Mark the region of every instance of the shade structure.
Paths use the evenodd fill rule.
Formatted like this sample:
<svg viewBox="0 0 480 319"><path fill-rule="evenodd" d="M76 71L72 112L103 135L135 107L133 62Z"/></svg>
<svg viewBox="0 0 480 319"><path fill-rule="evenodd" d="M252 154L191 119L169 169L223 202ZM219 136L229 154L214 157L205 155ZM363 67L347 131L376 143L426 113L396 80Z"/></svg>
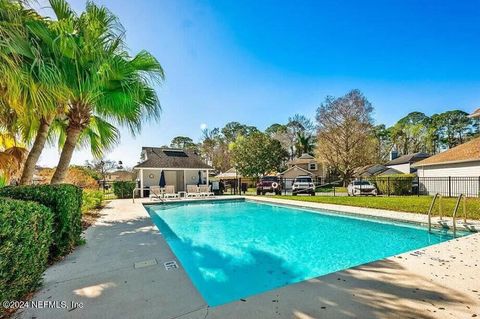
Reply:
<svg viewBox="0 0 480 319"><path fill-rule="evenodd" d="M159 186L163 188L163 186L164 188L166 184L164 171L162 169L159 182Z"/></svg>

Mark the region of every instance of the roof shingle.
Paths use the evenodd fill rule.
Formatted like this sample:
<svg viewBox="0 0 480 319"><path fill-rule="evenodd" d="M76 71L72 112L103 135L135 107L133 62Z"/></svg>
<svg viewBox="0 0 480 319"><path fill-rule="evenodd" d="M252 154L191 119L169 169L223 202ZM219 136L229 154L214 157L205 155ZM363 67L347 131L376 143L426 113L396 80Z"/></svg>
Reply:
<svg viewBox="0 0 480 319"><path fill-rule="evenodd" d="M142 147L142 151L146 151L146 160L133 167L136 168L173 168L204 169L213 169L212 167L204 162L200 156L193 151L185 149L162 148L154 147Z"/></svg>
<svg viewBox="0 0 480 319"><path fill-rule="evenodd" d="M410 163L414 163L422 160L431 156L429 154L418 152L420 153L417 153L407 154L394 159L386 163L385 165L396 165Z"/></svg>
<svg viewBox="0 0 480 319"><path fill-rule="evenodd" d="M479 137L440 153L430 157L431 158L426 159L415 164L416 167L423 166L437 165L441 164L459 162L480 161L480 137Z"/></svg>

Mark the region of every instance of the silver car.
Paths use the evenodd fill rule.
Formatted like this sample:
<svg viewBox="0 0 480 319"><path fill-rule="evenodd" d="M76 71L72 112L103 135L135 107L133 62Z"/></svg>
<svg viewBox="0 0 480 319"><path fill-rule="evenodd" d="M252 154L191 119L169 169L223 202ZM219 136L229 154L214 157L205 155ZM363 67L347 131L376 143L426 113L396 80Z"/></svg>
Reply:
<svg viewBox="0 0 480 319"><path fill-rule="evenodd" d="M362 180L357 180L359 181L354 181L349 184L347 188L347 190L348 196L367 195L369 195L376 196L378 192L376 188L373 184L368 181Z"/></svg>

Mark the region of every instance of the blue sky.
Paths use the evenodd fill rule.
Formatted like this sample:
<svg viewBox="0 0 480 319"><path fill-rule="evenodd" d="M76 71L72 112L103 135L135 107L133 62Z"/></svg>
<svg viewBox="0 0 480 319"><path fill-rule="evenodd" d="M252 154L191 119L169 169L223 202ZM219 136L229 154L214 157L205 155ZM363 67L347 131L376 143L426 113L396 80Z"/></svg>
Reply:
<svg viewBox="0 0 480 319"><path fill-rule="evenodd" d="M132 166L137 162L142 145L157 146L168 144L175 135L187 135L198 141L201 136L200 126L205 123L209 128L220 127L230 121L238 121L264 129L274 122L285 123L288 117L298 112L313 118L317 107L327 95L339 96L354 88L360 89L375 107L374 121L390 125L411 111L420 111L431 114L457 108L470 112L480 105L480 64L478 59L480 26L477 18L480 13L480 1L426 1L418 0L364 1L242 1L146 0L126 1L104 0L96 2L105 5L119 17L126 30L127 43L133 53L145 48L158 58L166 71L166 82L157 90L164 110L160 122L146 124L141 134L134 138L123 129L121 143L107 157ZM55 166L58 159L57 148L50 148L41 156L40 165ZM73 162L79 164L92 157L87 150L79 150L74 155ZM79 12L84 6L84 1L72 0L72 5Z"/></svg>

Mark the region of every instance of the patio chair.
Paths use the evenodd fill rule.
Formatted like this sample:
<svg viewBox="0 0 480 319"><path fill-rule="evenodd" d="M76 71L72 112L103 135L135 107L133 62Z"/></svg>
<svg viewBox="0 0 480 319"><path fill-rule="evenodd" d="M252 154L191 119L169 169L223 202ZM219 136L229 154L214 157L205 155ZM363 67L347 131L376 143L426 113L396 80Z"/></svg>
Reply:
<svg viewBox="0 0 480 319"><path fill-rule="evenodd" d="M187 185L186 197L196 197L200 196L200 194L197 185Z"/></svg>
<svg viewBox="0 0 480 319"><path fill-rule="evenodd" d="M156 199L161 200L163 197L163 193L160 187L161 186L150 186L150 192L149 197L152 201L152 199Z"/></svg>
<svg viewBox="0 0 480 319"><path fill-rule="evenodd" d="M179 194L175 193L175 189L174 185L166 185L165 188L164 197L167 198L178 198L179 196Z"/></svg>
<svg viewBox="0 0 480 319"><path fill-rule="evenodd" d="M209 185L200 185L199 188L199 192L201 196L205 196L206 197L210 196L214 196L214 194L215 193L211 192L211 186Z"/></svg>

